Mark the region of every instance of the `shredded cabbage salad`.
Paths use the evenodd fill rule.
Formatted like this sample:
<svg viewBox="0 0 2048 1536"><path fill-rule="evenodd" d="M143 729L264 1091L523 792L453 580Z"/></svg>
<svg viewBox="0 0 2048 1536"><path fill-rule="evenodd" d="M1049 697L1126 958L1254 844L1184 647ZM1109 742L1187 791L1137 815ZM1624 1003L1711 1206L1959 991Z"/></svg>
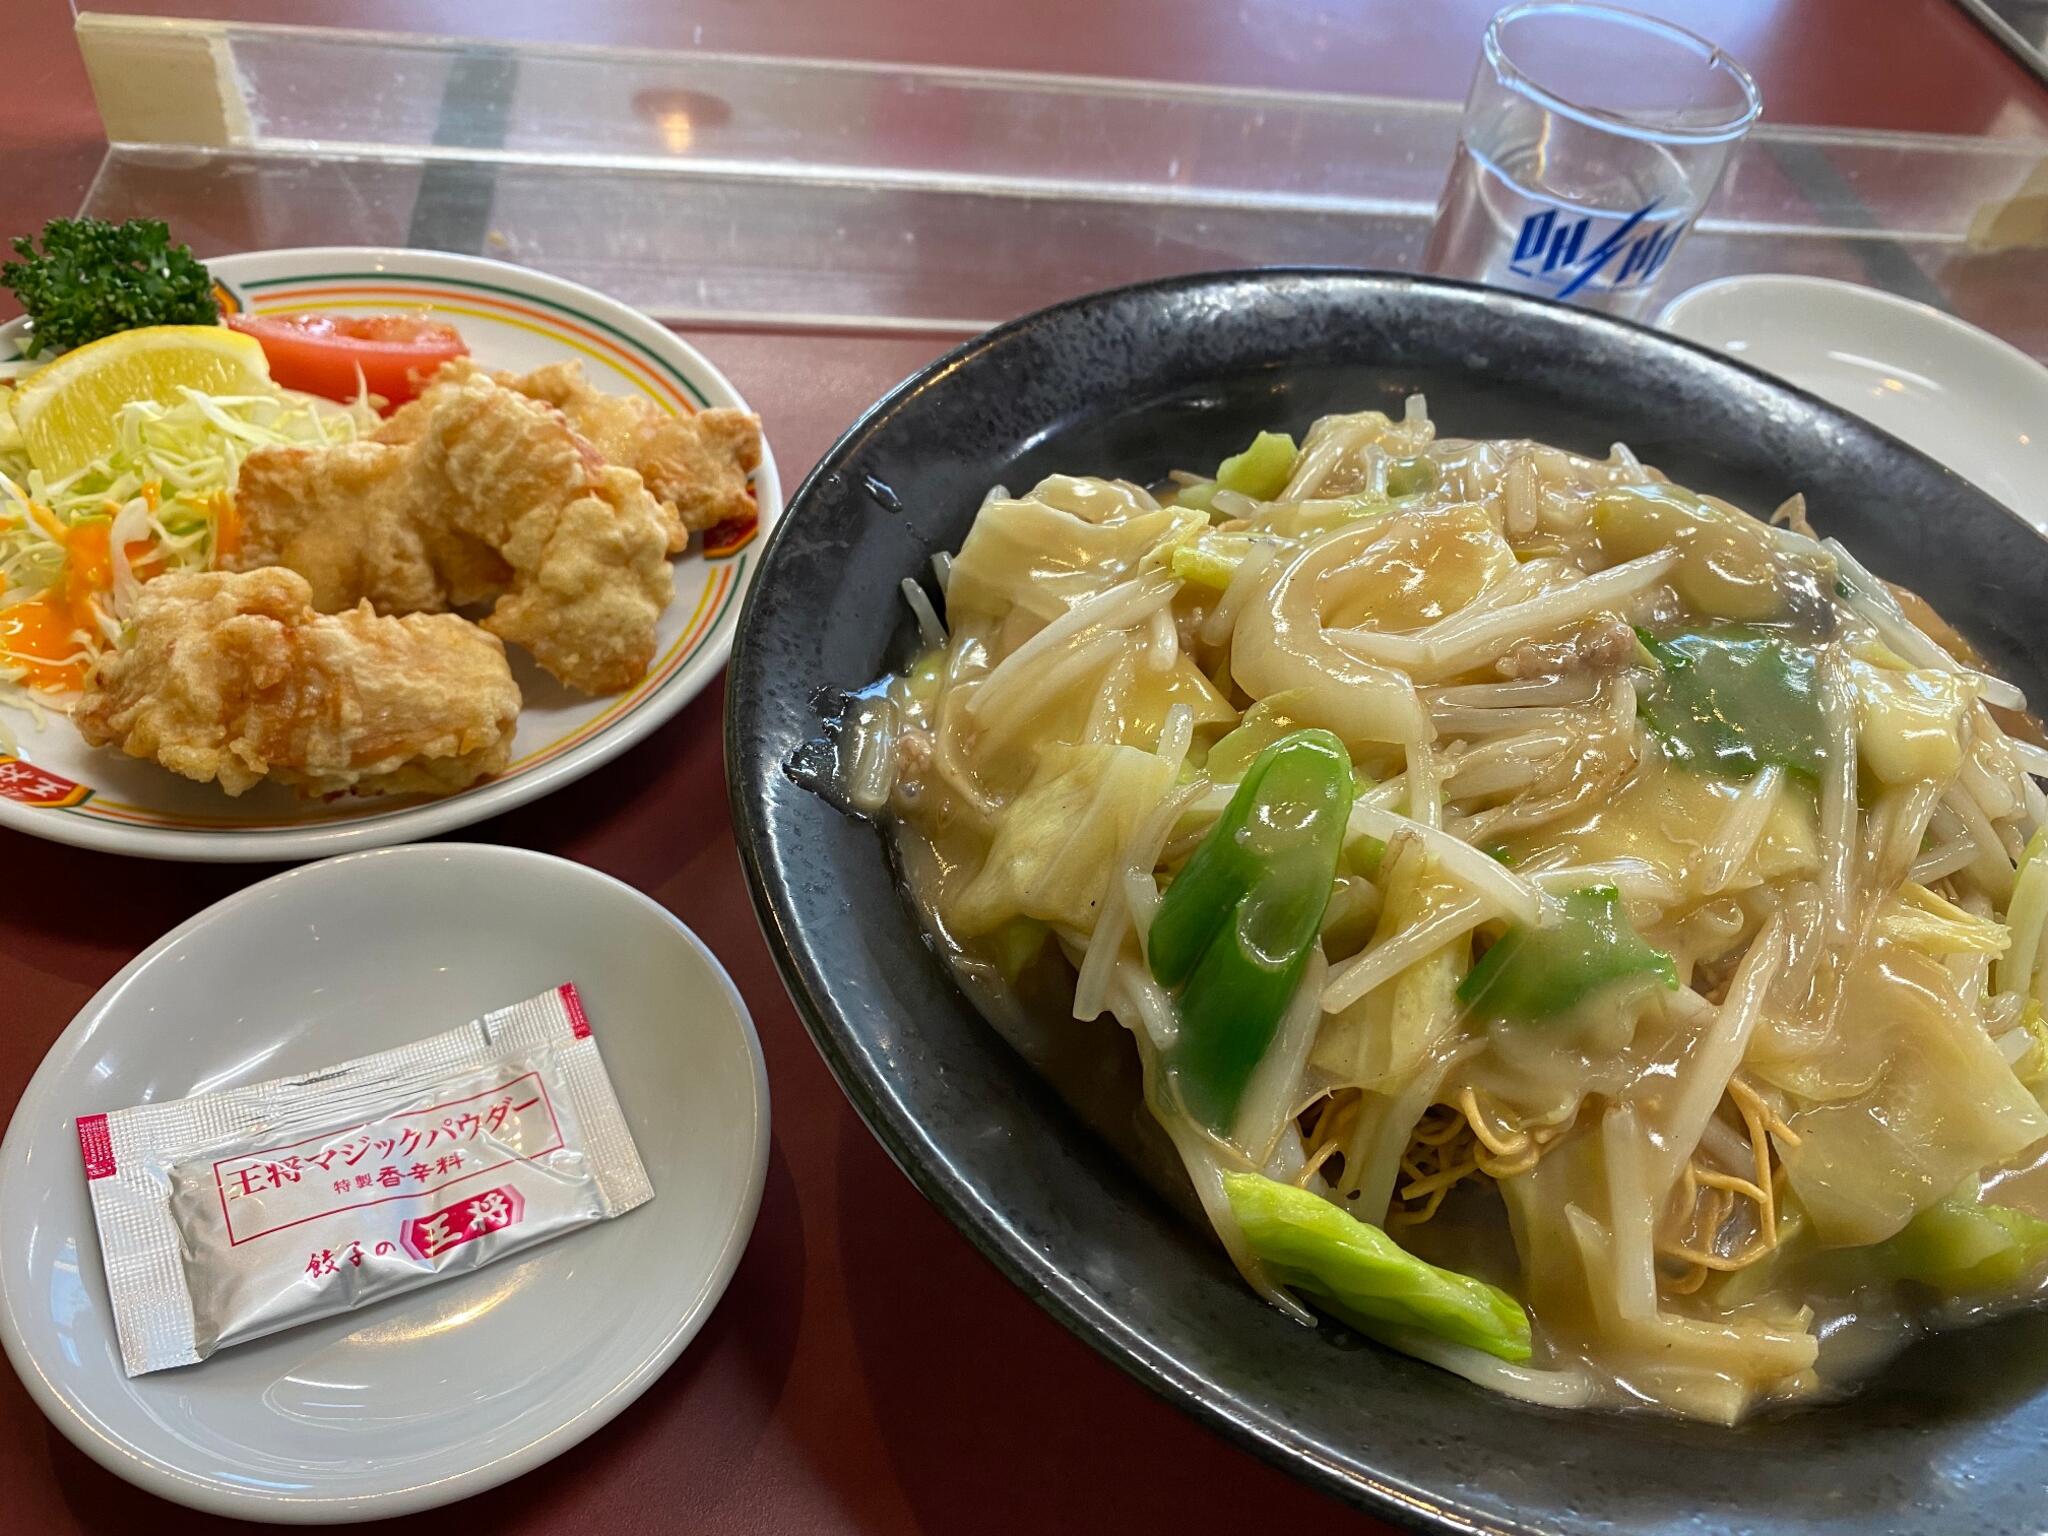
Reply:
<svg viewBox="0 0 2048 1536"><path fill-rule="evenodd" d="M139 400L121 407L115 419L117 443L111 452L82 469L54 480L31 465L4 392L0 392L0 704L27 713L40 726L41 705L63 706L100 650L117 639L143 581L167 570L209 570L236 539L232 492L242 460L257 447L353 441L375 425L375 413L362 401L346 406L288 391L214 396L186 387L175 405ZM0 718L0 752L14 749L11 734Z"/></svg>

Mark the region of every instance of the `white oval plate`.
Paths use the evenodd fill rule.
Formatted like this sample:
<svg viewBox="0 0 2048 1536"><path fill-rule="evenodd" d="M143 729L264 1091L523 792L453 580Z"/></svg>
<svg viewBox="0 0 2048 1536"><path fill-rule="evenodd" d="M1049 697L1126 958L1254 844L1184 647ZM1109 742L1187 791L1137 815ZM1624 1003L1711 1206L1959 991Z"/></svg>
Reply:
<svg viewBox="0 0 2048 1536"><path fill-rule="evenodd" d="M1875 289L1834 280L1792 275L1755 275L1703 283L1670 302L1657 317L1661 328L1725 352L1857 414L1963 475L2044 532L2048 532L2048 369L2000 339L1934 308Z"/></svg>
<svg viewBox="0 0 2048 1536"><path fill-rule="evenodd" d="M0 1144L0 1344L39 1406L74 1444L108 1469L151 1492L219 1515L309 1523L384 1517L440 1504L506 1481L576 1444L622 1411L679 1355L724 1291L750 1234L763 1184L769 1135L767 1077L745 1003L703 943L653 901L610 877L550 856L494 846L435 844L357 854L282 873L226 899L165 936L110 981L66 1029L33 1077ZM462 1277L226 1350L199 1364L129 1379L124 1375L76 1139L75 1116L308 1070L438 1032L574 979L657 1195L647 1206Z"/></svg>
<svg viewBox="0 0 2048 1536"><path fill-rule="evenodd" d="M515 649L511 661L525 700L505 773L443 799L344 796L332 802L303 801L283 786L264 784L236 799L110 749L88 749L62 717L50 716L39 731L10 714L20 758L0 757L0 824L62 842L127 854L186 860L296 860L420 839L499 814L570 784L648 735L697 695L726 662L739 606L764 536L782 510L775 460L765 447L753 484L760 519L755 533L709 556L697 544L675 562L676 596L658 627L656 660L639 684L619 695L595 699L565 689ZM225 309L264 313L316 310L433 312L455 324L485 367L522 371L564 359L579 359L594 384L610 392L643 395L668 412L747 404L708 360L656 322L585 287L510 264L431 251L338 247L245 254L209 261ZM21 331L19 321L0 330L0 358L13 356Z"/></svg>

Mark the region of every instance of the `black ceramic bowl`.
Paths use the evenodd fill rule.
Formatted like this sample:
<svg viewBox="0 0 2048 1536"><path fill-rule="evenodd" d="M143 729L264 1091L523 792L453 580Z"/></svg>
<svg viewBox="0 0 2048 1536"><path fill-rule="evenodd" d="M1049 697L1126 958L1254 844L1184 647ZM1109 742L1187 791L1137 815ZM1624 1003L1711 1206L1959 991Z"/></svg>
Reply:
<svg viewBox="0 0 2048 1536"><path fill-rule="evenodd" d="M2048 696L2048 629L2038 614L2048 543L1959 477L1856 418L1708 352L1627 323L1466 285L1354 272L1278 270L1176 279L1079 299L1010 324L962 347L890 393L829 452L788 506L743 613L731 668L727 755L740 843L761 920L807 1027L857 1109L915 1184L1028 1294L1132 1375L1272 1461L1385 1517L1427 1529L1548 1532L2040 1532L2048 1518L2048 1314L1922 1343L1852 1400L1729 1430L1644 1416L1563 1414L1503 1401L1425 1364L1292 1323L1244 1288L1209 1235L1186 1224L1068 1110L959 993L892 881L881 833L799 786L785 765L820 729L820 690L860 687L907 656L912 630L897 584L961 542L985 489L1067 470L1150 482L1277 427L1297 431L1329 410L1388 409L1419 389L1446 436L1532 436L1597 455L1619 438L1684 484L1764 509L1803 489L1816 525L1843 538L1877 572L1911 583L1963 629L1995 668L2037 696Z"/></svg>

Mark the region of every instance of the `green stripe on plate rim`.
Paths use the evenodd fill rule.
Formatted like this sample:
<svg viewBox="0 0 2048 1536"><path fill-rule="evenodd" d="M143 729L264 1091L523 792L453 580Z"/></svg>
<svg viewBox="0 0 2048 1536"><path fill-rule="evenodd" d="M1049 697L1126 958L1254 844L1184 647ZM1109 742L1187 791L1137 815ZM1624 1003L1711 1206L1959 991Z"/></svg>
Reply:
<svg viewBox="0 0 2048 1536"><path fill-rule="evenodd" d="M685 389L706 409L710 403L698 385L667 360L650 351L643 342L631 337L607 321L561 301L527 290L465 278L388 271L320 273L247 280L236 285L245 292L300 284L342 282L385 284L402 282L494 293L547 307L601 329L654 364Z"/></svg>
<svg viewBox="0 0 2048 1536"><path fill-rule="evenodd" d="M733 568L733 579L717 611L695 647L678 661L666 682L637 699L591 740L598 740L618 729L672 685L697 654L718 635L733 605L746 586L746 566L752 555L740 554ZM403 816L440 802L432 800L387 811L370 811L360 816L340 817L282 827L242 828L231 822L215 824L193 823L185 827L148 827L146 831L212 830L235 832L244 837L263 838L299 835L310 829L332 826L357 825ZM91 799L74 806L53 808L62 813L125 826L133 825L116 817L91 812ZM520 775L493 783L514 783Z"/></svg>

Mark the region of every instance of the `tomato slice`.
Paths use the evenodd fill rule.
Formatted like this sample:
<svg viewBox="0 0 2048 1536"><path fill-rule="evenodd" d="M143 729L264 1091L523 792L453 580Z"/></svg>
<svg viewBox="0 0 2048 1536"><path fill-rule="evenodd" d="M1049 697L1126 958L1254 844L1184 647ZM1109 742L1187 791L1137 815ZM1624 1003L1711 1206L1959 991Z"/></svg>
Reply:
<svg viewBox="0 0 2048 1536"><path fill-rule="evenodd" d="M469 354L466 344L453 326L412 314L345 315L328 313L305 313L290 315L229 315L227 325L256 339L264 350L274 381L282 386L345 402L354 399L363 385L395 406L415 397L423 383L446 361Z"/></svg>

